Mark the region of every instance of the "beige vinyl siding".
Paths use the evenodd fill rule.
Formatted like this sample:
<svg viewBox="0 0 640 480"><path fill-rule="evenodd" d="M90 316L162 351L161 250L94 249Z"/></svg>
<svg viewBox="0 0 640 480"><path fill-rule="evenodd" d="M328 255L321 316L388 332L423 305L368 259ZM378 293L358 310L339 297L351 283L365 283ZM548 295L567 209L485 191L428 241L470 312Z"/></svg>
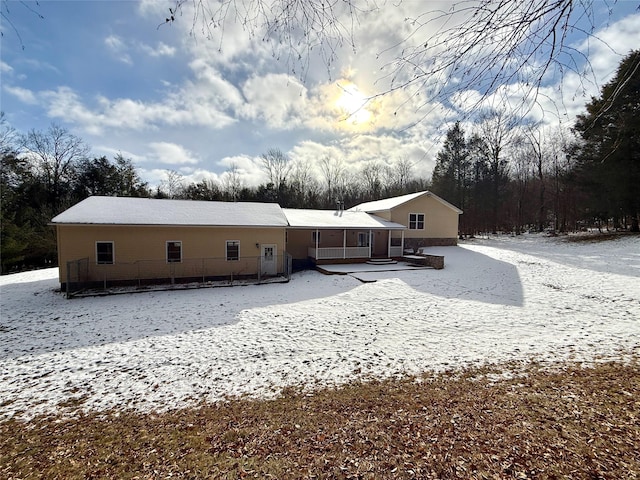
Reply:
<svg viewBox="0 0 640 480"><path fill-rule="evenodd" d="M287 235L287 244L286 251L295 259L306 259L308 255L308 247L315 246L312 240L312 230L302 229L297 230L289 229ZM321 240L323 235L321 233Z"/></svg>
<svg viewBox="0 0 640 480"><path fill-rule="evenodd" d="M407 202L395 208L391 212L391 221L403 224L408 226L409 218L409 213L424 213L425 219L424 230L414 230L406 229L404 238L457 238L458 230L458 213L442 203L426 195L417 198Z"/></svg>
<svg viewBox="0 0 640 480"><path fill-rule="evenodd" d="M206 258L226 258L226 240L240 240L240 254L244 257L259 257L260 251L256 244L275 244L280 253L285 247L285 227L261 228L246 228L169 226L165 227L151 226L76 225L57 225L58 243L59 249L60 283L66 282L66 265L67 261L89 258L89 268L96 265L96 241L114 241L115 264L124 264L142 261L154 261L158 263L166 263L166 241L182 241L182 260ZM222 270L221 275L230 273ZM229 271L233 271L233 266L229 266Z"/></svg>
<svg viewBox="0 0 640 480"><path fill-rule="evenodd" d="M367 212L373 214L376 216L388 221L395 221L395 220L392 219L392 215L391 211L387 210L383 210L385 211L381 211ZM396 221L396 222L401 224L404 225L407 223L403 221L401 222Z"/></svg>

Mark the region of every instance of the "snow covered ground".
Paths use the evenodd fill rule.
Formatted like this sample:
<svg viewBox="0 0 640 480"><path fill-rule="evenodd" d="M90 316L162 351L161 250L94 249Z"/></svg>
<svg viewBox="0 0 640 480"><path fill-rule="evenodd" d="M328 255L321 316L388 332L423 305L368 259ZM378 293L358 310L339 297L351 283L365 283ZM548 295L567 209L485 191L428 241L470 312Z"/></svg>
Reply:
<svg viewBox="0 0 640 480"><path fill-rule="evenodd" d="M640 354L640 236L626 236L614 241L569 243L565 239L528 235L516 238L506 236L466 242L457 247L432 248L432 253L445 255L445 270L413 270L357 273L364 283L349 275L327 276L311 271L295 274L290 283L239 287L157 292L66 300L57 289L57 268L0 277L0 419L13 416L28 419L37 414L86 409L132 408L147 411L181 407L241 394L270 395L286 385L326 386L369 376L382 377L486 363L532 359L551 362L569 359L588 361Z"/></svg>

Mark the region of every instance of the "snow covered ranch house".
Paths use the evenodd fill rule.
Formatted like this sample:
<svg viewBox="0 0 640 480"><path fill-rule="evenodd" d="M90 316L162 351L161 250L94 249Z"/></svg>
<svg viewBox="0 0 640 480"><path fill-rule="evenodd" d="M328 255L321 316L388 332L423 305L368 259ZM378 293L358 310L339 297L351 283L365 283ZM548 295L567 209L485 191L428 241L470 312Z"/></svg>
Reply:
<svg viewBox="0 0 640 480"><path fill-rule="evenodd" d="M420 247L433 246L457 245L459 215L464 212L428 190L401 196L369 202L357 205L347 211L352 212L365 212L390 222L401 224L406 227L402 239L403 251L412 250L417 251Z"/></svg>
<svg viewBox="0 0 640 480"><path fill-rule="evenodd" d="M59 278L63 290L68 292L67 283L98 287L119 284L136 285L193 281L203 282L211 280L286 275L290 271L285 250L287 220L279 205L271 203L243 203L94 196L87 198L51 220L57 231Z"/></svg>
<svg viewBox="0 0 640 480"><path fill-rule="evenodd" d="M114 285L143 285L157 283L207 282L221 280L283 278L288 279L294 265L299 268L328 263L351 263L400 258L425 245L456 245L460 210L428 191L361 204L350 209L323 210L283 209L276 203L226 202L90 196L52 219L57 232L60 287L67 292L93 286L105 288Z"/></svg>

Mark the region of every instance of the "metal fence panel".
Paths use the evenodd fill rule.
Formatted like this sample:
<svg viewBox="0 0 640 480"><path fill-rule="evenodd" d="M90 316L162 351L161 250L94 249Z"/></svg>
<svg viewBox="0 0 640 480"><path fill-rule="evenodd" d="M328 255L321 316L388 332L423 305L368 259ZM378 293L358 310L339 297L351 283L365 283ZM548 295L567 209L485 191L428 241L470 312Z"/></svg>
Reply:
<svg viewBox="0 0 640 480"><path fill-rule="evenodd" d="M180 262L167 262L163 260L144 260L128 263L102 264L90 264L87 258L67 262L67 276L66 291L68 299L86 289L105 290L117 286L130 286L139 288L150 285L169 285L189 283L202 284L220 282L224 284L233 284L240 281L258 283L272 279L290 280L292 270L292 257L284 251L279 251L276 258L275 275L266 275L262 270L262 256L241 257L235 261L224 258L204 258L184 259Z"/></svg>
<svg viewBox="0 0 640 480"><path fill-rule="evenodd" d="M89 258L83 258L73 261L67 262L67 279L65 292L67 298L70 298L73 294L78 292L85 288L89 277Z"/></svg>

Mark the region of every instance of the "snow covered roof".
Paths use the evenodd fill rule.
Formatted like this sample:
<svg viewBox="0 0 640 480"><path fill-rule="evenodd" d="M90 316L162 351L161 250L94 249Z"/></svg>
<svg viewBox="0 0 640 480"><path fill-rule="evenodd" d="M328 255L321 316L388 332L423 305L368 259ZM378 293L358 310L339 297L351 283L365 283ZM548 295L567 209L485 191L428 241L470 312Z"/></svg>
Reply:
<svg viewBox="0 0 640 480"><path fill-rule="evenodd" d="M120 225L169 225L192 226L240 226L263 227L286 227L288 223L279 205L274 203L226 202L157 199L122 197L92 196L80 202L52 219L53 224L97 224Z"/></svg>
<svg viewBox="0 0 640 480"><path fill-rule="evenodd" d="M389 221L362 211L313 210L307 209L291 209L285 208L283 211L291 227L306 228L333 228L342 229L355 228L378 229L406 229L404 225Z"/></svg>
<svg viewBox="0 0 640 480"><path fill-rule="evenodd" d="M401 196L363 203L350 208L349 211L357 211L370 212L387 211L423 195L430 196L444 205L454 210L460 214L464 212L453 205L429 191L422 191Z"/></svg>

